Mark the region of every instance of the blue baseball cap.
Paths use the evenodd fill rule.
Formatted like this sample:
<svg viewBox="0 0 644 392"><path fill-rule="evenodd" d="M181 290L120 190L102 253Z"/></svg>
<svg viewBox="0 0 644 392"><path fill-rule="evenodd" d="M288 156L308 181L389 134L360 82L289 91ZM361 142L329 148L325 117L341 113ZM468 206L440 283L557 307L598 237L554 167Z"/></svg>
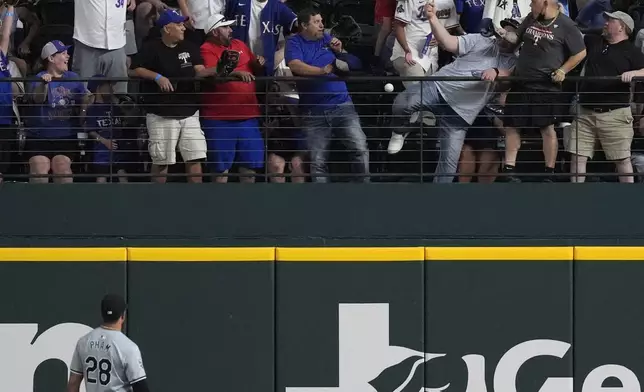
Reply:
<svg viewBox="0 0 644 392"><path fill-rule="evenodd" d="M41 52L41 59L46 59L51 56L68 50L73 45L66 45L59 40L55 40L49 42L45 44Z"/></svg>
<svg viewBox="0 0 644 392"><path fill-rule="evenodd" d="M156 23L161 28L167 25L173 23L182 23L186 22L189 18L181 15L175 10L169 9L161 13Z"/></svg>
<svg viewBox="0 0 644 392"><path fill-rule="evenodd" d="M100 74L96 74L88 81L87 88L91 93L95 93L98 88L99 87L105 84L110 84L110 82L106 80L98 80L98 78L105 78L105 76Z"/></svg>

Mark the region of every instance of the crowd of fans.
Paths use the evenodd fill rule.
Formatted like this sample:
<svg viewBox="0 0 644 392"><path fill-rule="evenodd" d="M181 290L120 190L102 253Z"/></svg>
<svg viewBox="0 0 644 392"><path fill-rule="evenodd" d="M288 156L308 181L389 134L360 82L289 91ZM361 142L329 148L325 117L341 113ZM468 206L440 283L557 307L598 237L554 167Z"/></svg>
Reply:
<svg viewBox="0 0 644 392"><path fill-rule="evenodd" d="M598 146L619 175L619 182L635 182L634 173L644 173L644 156L636 145L641 107L635 78L644 77L644 30L640 30L640 4L595 0L580 0L573 4L551 0L489 0L505 14L502 20L490 16L483 0L376 0L373 5L378 31L367 57L352 52L348 38L359 28L352 17L342 14L335 26L326 26L322 11L295 0L4 0L0 12L0 129L0 179L22 171L34 183L70 183L80 171L96 182L129 181L145 172L153 182L167 182L170 173L182 172L187 182L227 182L233 170L241 182L253 182L265 171L270 182L329 182L329 155L332 143L341 144L351 181L370 182L374 166L372 134L345 77L355 73L408 76L388 100L381 82L370 83L378 93L378 104L388 106L376 127L391 133L382 149L390 162L412 150L424 150L424 143L407 137L420 131L437 145L434 182L521 182L521 162L517 159L523 140L540 135L543 164L538 177L540 181L557 181L557 171L569 173L566 181L583 182ZM561 144L569 159L565 168L558 167ZM578 83L567 82L570 74L588 78Z"/></svg>

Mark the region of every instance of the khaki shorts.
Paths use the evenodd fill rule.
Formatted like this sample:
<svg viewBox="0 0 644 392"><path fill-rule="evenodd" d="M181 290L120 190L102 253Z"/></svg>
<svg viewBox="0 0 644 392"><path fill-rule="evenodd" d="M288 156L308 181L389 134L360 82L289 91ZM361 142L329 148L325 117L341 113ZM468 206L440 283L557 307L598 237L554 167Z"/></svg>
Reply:
<svg viewBox="0 0 644 392"><path fill-rule="evenodd" d="M418 62L415 65L411 66L407 64L404 57L399 57L393 60L392 64L397 73L402 77L420 77L428 75L431 75L438 70L438 49L432 49L428 55L432 57L430 66L426 72L424 69ZM418 81L403 81L403 84L406 88L415 83L418 83Z"/></svg>
<svg viewBox="0 0 644 392"><path fill-rule="evenodd" d="M565 128L564 141L566 152L590 158L594 155L596 139L598 139L607 159L616 161L626 159L631 156L631 145L634 134L633 125L633 118L630 107L621 108L602 113L598 113L580 106L579 114L570 127Z"/></svg>
<svg viewBox="0 0 644 392"><path fill-rule="evenodd" d="M181 120L165 118L154 114L146 114L146 120L149 137L149 144L148 148L153 164L160 165L172 165L176 163L176 154L177 146L184 161L192 161L206 158L207 147L204 133L201 127L199 117L199 110L192 116Z"/></svg>

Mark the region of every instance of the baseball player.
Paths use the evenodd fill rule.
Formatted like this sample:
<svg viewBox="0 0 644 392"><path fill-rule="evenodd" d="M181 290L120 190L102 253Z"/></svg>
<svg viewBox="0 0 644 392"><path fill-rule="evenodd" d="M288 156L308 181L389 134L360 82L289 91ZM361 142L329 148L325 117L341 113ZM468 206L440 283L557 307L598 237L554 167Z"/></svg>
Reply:
<svg viewBox="0 0 644 392"><path fill-rule="evenodd" d="M127 306L124 299L120 295L107 294L101 302L101 309L103 324L79 339L75 349L70 367L70 378L68 383L67 392L79 392L81 383L85 379L86 392L149 392L140 351L137 345L121 332L125 318L125 314Z"/></svg>

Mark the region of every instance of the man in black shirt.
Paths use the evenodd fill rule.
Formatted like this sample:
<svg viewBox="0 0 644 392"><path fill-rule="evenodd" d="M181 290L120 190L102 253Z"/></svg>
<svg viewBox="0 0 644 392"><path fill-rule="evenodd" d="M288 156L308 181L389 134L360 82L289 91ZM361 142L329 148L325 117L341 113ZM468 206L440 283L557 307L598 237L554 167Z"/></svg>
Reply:
<svg viewBox="0 0 644 392"><path fill-rule="evenodd" d="M627 175L619 177L621 182L633 183L631 156L631 145L634 133L633 128L633 118L630 105L630 82L635 77L644 76L644 54L628 39L634 28L634 21L628 14L619 11L612 13L605 12L606 20L601 36L587 35L584 38L588 54L585 66L585 76L591 77L606 76L620 76L622 80L589 80L581 83L577 118L567 130L565 137L566 148L571 154L571 182L584 182L586 176L574 174L585 174L587 160L593 157L596 138L599 139L607 159L615 162L618 173Z"/></svg>
<svg viewBox="0 0 644 392"><path fill-rule="evenodd" d="M189 175L188 182L201 182L201 160L206 158L206 143L199 119L199 98L196 92L196 80L185 80L189 78L215 76L215 69L205 70L199 48L184 40L185 28L183 24L187 19L174 10L166 10L160 16L157 23L161 30L161 39L148 41L134 59L132 66L137 77L145 79L141 86L147 112L146 119L149 138L149 152L153 163L152 167L153 181L162 183L166 181L168 166L176 163L176 153L177 145L186 164L186 169Z"/></svg>
<svg viewBox="0 0 644 392"><path fill-rule="evenodd" d="M531 12L525 19L516 33L499 30L498 32L502 37L515 44L523 44L513 75L519 77L530 78L530 81L518 81L513 83L507 98L504 119L506 143L504 172L508 174L507 179L513 182L520 181L512 175L521 143L520 130L540 130L543 141L545 172L550 174L554 172L558 149L558 142L554 127L558 116L564 113L561 108L569 108L569 103L562 102L562 84L567 73L574 69L584 58L586 54L582 35L571 19L562 13L557 0L531 0ZM545 176L546 182L553 179Z"/></svg>

